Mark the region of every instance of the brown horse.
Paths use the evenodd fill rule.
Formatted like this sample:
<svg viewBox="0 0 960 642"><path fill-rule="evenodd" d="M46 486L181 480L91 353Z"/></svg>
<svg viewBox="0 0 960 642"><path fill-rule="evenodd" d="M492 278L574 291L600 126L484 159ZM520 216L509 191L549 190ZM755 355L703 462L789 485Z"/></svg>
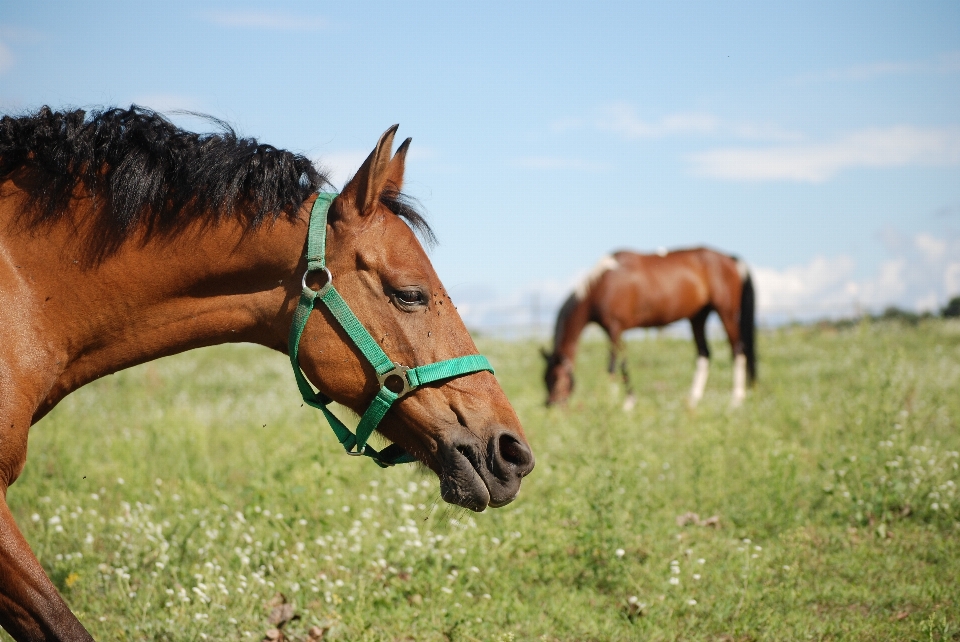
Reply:
<svg viewBox="0 0 960 642"><path fill-rule="evenodd" d="M732 405L737 406L744 400L747 378L752 384L756 376L754 293L751 276L744 261L708 249L698 248L651 255L622 251L603 258L565 302L558 315L552 353L544 352L547 363L545 378L548 392L548 405L566 402L574 387L573 366L580 334L588 323L596 321L606 332L612 342L608 370L613 375L619 362L627 393L624 409L631 409L635 403L623 351L622 333L630 328L663 326L683 318L690 320L698 353L697 365L689 399L690 406L695 407L702 397L708 376L710 354L705 332L706 321L711 311L716 310L726 331L734 356L734 380Z"/></svg>
<svg viewBox="0 0 960 642"><path fill-rule="evenodd" d="M306 158L235 136L230 129L204 136L183 131L151 111L134 108L95 113L42 111L0 121L0 390L0 624L17 640L88 640L92 638L62 600L15 524L5 496L25 466L29 428L69 393L91 381L130 366L194 348L228 342L252 342L287 353L289 331L302 289L322 286L306 276L305 246L313 204L326 179ZM329 208L326 231L326 264L340 292L382 350L400 363L418 365L477 353L477 349L411 228L430 234L422 218L400 193L409 138L391 154L396 125L389 130ZM397 400L378 426L381 434L438 474L443 499L477 511L510 503L535 463L518 418L493 375L485 370L428 384ZM330 309L320 306L309 316L299 346L299 365L322 394L360 413L386 387Z"/></svg>

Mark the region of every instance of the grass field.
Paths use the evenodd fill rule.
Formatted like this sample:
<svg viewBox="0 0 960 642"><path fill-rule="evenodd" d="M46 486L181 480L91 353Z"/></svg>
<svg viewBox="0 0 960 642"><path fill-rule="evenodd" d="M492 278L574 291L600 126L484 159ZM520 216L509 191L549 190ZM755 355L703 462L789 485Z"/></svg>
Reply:
<svg viewBox="0 0 960 642"><path fill-rule="evenodd" d="M342 640L960 640L960 325L932 320L913 326L879 322L842 329L789 328L760 335L760 382L740 411L729 411L730 357L719 341L705 401L694 414L683 404L693 369L691 342L665 338L630 342L629 350L641 400L628 415L603 371L606 347L600 342L586 343L578 360L578 388L567 410L546 410L536 343L480 341L523 422L538 462L517 500L508 507L474 515L439 502L436 476L411 466L382 471L370 462L345 457L317 412L302 407L285 357L251 346L225 346L172 357L106 378L75 393L32 430L27 469L8 494L18 521L45 567L84 624L101 640L262 640L274 615L299 616L282 627L288 639L304 639L313 625ZM690 511L720 527L677 522Z"/></svg>

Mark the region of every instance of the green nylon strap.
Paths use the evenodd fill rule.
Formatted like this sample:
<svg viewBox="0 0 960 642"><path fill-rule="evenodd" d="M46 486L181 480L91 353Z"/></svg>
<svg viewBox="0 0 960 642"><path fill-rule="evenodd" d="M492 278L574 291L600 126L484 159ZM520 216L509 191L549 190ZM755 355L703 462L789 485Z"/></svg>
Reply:
<svg viewBox="0 0 960 642"><path fill-rule="evenodd" d="M325 246L327 213L333 201L339 195L335 193L319 193L312 208L308 229L306 258L308 273L325 268Z"/></svg>
<svg viewBox="0 0 960 642"><path fill-rule="evenodd" d="M385 387L382 387L376 396L372 401L363 415L356 429L357 450L363 450L366 445L367 441L374 430L392 405L399 396Z"/></svg>
<svg viewBox="0 0 960 642"><path fill-rule="evenodd" d="M368 439L399 396L383 385L362 416L354 434L328 408L331 399L314 390L300 369L298 357L299 346L305 326L318 300L324 304L381 378L398 369L365 328L333 285L332 278L325 266L325 247L327 211L338 194L320 193L315 201L309 222L306 254L307 270L304 276L303 289L294 314L289 337L289 354L297 385L305 403L322 411L338 440L349 454L366 456L382 467L417 461L396 444L379 451L367 445ZM405 370L410 391L423 385L482 371L494 372L488 360L481 355L468 355ZM321 270L327 271L329 280L318 292L306 287L306 274Z"/></svg>
<svg viewBox="0 0 960 642"><path fill-rule="evenodd" d="M327 307L366 358L375 369L378 375L382 375L394 368L394 364L360 322L336 289L330 285L319 297Z"/></svg>
<svg viewBox="0 0 960 642"><path fill-rule="evenodd" d="M471 373L482 371L495 372L487 359L482 355L469 355L416 367L406 372L408 381L413 388L430 383Z"/></svg>

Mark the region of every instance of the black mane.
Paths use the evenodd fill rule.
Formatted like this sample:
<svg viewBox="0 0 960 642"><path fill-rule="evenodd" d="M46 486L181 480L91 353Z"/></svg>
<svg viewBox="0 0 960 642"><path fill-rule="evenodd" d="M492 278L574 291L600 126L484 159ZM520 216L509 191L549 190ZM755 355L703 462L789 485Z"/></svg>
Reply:
<svg viewBox="0 0 960 642"><path fill-rule="evenodd" d="M135 105L127 109L113 108L88 114L82 110L56 112L45 106L33 115L0 118L0 182L13 178L28 196L24 218L31 227L60 220L79 186L95 200L98 214L95 232L97 251L108 254L142 225L151 231L174 233L201 214L216 219L235 214L244 217L253 228L270 216L295 216L302 203L313 193L330 184L328 177L317 170L308 158L247 138L240 138L229 125L211 118L222 130L217 133L198 134L181 129L156 112ZM433 235L408 198L399 193L384 194L383 202L429 240Z"/></svg>

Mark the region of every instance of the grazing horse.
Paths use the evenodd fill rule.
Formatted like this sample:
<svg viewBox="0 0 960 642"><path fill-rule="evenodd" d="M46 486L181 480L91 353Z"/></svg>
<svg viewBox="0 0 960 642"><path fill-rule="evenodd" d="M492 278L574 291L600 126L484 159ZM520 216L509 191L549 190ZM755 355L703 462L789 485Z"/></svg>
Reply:
<svg viewBox="0 0 960 642"><path fill-rule="evenodd" d="M17 640L92 640L57 592L16 525L5 497L25 465L29 429L68 394L89 382L122 369L193 348L229 342L253 342L290 355L304 400L324 410L331 399L364 415L355 435L341 424L333 428L350 454L366 454L382 465L417 460L437 473L444 500L477 511L510 503L535 462L516 414L468 333L413 231L430 237L429 227L401 192L408 139L392 154L395 126L390 128L339 195L318 192L328 181L307 158L236 136L230 128L204 135L183 131L156 113L135 106L92 113L50 111L0 119L0 419L0 624ZM374 427L393 444L379 453L364 444Z"/></svg>
<svg viewBox="0 0 960 642"><path fill-rule="evenodd" d="M734 356L734 368L732 406L739 406L745 397L747 379L752 384L756 376L754 289L748 268L742 260L707 249L699 248L646 255L623 251L602 258L561 307L556 323L552 352L543 351L547 364L545 377L549 405L566 402L574 387L573 366L580 334L588 323L596 322L607 332L611 343L608 371L613 375L619 362L627 393L624 409L631 409L635 402L630 382L621 336L628 329L640 327L661 327L683 318L690 320L698 353L696 368L689 399L690 406L695 407L702 398L708 375L710 353L705 334L705 324L711 311L717 311L728 337Z"/></svg>

